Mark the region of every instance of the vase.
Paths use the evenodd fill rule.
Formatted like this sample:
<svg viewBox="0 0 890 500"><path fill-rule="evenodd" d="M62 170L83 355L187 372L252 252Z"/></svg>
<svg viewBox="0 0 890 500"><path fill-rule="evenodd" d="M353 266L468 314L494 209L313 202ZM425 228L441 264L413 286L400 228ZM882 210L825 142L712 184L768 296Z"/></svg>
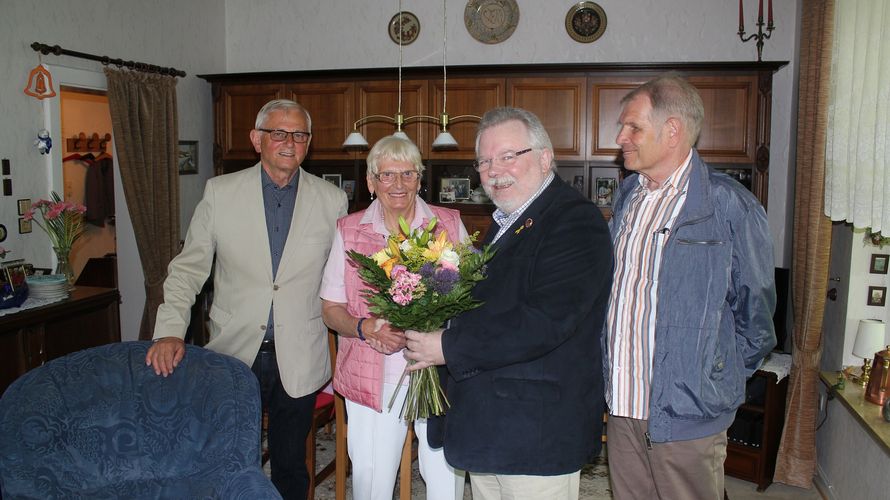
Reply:
<svg viewBox="0 0 890 500"><path fill-rule="evenodd" d="M55 270L55 274L61 274L65 276L69 284L74 285L74 276L73 269L70 262L70 248L64 248L54 247L57 260L57 264Z"/></svg>

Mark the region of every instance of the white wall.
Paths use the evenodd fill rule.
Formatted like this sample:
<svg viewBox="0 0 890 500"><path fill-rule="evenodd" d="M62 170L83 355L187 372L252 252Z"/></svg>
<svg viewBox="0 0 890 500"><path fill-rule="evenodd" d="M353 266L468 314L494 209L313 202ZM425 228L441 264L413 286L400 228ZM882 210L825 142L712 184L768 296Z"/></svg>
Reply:
<svg viewBox="0 0 890 500"><path fill-rule="evenodd" d="M578 44L565 33L564 21L572 2L517 0L521 15L514 34L501 44L485 45L470 37L463 23L465 0L447 0L448 63L458 65L613 62L756 61L754 42L741 43L738 36L738 3L734 0L634 0L597 0L606 12L608 23L604 36L592 44ZM228 72L285 71L339 68L396 67L399 51L386 32L387 23L398 10L398 0L359 2L352 0L268 0L261 2L242 0L226 0L226 55ZM799 29L799 0L774 0L775 30L764 47L764 60L791 62L775 74L772 109L769 222L776 245L776 264L790 268L791 207L789 197L796 114L797 33ZM403 49L404 66L433 66L442 64L442 2L426 0L403 0L403 9L416 14L422 26L417 40ZM749 34L756 18L757 1L745 0L745 24Z"/></svg>
<svg viewBox="0 0 890 500"><path fill-rule="evenodd" d="M0 0L0 117L0 158L10 158L12 166L13 196L0 196L0 223L5 224L11 235L1 245L15 252L8 257L21 258L46 268L51 261L51 246L38 228L26 235L18 235L17 198L46 198L53 182L47 160L32 147L37 130L52 127L44 121L44 103L23 94L29 72L38 62L38 54L28 46L35 41L58 45L71 50L178 68L189 73L177 85L180 138L200 141L200 176L183 176L182 193L193 198L183 204L183 218L187 220L203 187L203 179L211 174L212 111L209 85L195 74L225 72L225 9L222 0L195 0L187 2L171 0L46 0L35 2ZM127 340L136 338L144 299L144 288L132 233L118 208L118 242L119 272L123 301L121 307L122 336ZM101 74L101 64L71 57L43 56L44 63L81 69ZM53 137L57 145L63 138Z"/></svg>

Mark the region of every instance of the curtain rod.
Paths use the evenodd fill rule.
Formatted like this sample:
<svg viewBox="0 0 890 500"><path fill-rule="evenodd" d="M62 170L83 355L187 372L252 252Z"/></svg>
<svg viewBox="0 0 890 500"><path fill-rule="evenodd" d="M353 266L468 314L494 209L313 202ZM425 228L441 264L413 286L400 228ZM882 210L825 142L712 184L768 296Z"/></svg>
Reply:
<svg viewBox="0 0 890 500"><path fill-rule="evenodd" d="M121 59L113 59L106 56L101 56L64 49L57 45L51 45L35 42L30 45L33 50L39 52L44 55L52 54L57 56L64 55L96 61L100 62L104 65L112 64L119 67L126 67L132 70L150 73L182 77L186 77L186 72L171 68L162 67L150 64L131 61L125 61Z"/></svg>

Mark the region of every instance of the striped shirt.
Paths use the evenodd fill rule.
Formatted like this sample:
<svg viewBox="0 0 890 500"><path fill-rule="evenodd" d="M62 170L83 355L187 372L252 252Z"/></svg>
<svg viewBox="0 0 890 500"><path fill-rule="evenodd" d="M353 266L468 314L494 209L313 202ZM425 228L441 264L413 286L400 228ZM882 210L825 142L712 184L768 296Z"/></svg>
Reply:
<svg viewBox="0 0 890 500"><path fill-rule="evenodd" d="M607 319L607 331L610 376L606 388L606 400L613 415L643 420L648 419L652 363L655 339L658 281L663 248L671 234L671 229L686 199L691 151L684 162L658 189L650 190L646 187L648 180L643 174L638 176L639 184L630 194L621 220L612 219L609 225L619 224L617 231L613 231L613 244L615 260L614 275Z"/></svg>

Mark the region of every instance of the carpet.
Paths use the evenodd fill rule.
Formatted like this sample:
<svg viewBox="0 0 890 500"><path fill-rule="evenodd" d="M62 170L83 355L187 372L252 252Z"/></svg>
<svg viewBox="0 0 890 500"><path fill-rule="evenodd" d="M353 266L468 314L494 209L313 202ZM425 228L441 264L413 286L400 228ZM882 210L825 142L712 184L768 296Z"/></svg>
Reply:
<svg viewBox="0 0 890 500"><path fill-rule="evenodd" d="M580 490L580 498L586 500L612 499L609 486L607 461L605 457L598 457L594 462L585 466L581 471ZM333 458L335 446L333 433L329 434L320 429L316 439L317 465L319 469ZM333 475L316 486L315 500L335 500L335 481ZM417 463L415 459L412 470L412 499L425 499L425 486L419 472ZM471 500L472 496L469 482L467 482L464 493L464 500ZM347 499L352 499L351 482L347 477ZM398 500L399 485L397 480L393 495L394 499Z"/></svg>

